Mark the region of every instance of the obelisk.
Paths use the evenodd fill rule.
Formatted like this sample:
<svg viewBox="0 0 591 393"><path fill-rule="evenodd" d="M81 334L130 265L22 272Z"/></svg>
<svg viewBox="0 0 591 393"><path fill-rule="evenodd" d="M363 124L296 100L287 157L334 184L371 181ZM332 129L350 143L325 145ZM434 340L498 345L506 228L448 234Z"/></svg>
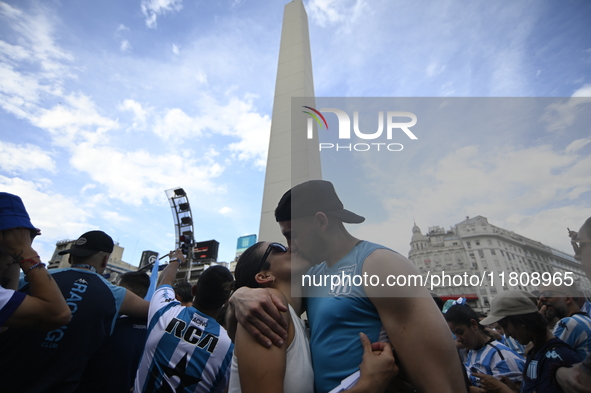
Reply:
<svg viewBox="0 0 591 393"><path fill-rule="evenodd" d="M317 132L314 133L315 139L309 140L304 137L306 134L305 121L301 127L292 128L291 119L291 97L309 97L308 105L313 106L314 89L307 15L302 0L295 0L285 5L276 82L268 156L266 170L259 236L259 241L274 241L286 243L274 218L274 211L282 195L294 185L313 179L321 179L320 155L318 149Z"/></svg>

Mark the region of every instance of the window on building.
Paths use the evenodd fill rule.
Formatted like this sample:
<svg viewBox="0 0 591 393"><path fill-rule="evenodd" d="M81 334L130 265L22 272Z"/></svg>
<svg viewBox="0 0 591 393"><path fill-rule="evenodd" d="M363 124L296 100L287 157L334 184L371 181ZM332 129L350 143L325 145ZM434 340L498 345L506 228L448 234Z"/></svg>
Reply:
<svg viewBox="0 0 591 393"><path fill-rule="evenodd" d="M478 253L481 258L484 258L484 254L483 250L478 250Z"/></svg>
<svg viewBox="0 0 591 393"><path fill-rule="evenodd" d="M503 251L501 249L500 251L501 254L504 258L505 255Z"/></svg>
<svg viewBox="0 0 591 393"><path fill-rule="evenodd" d="M490 251L492 255L496 255L496 253L494 249L491 249Z"/></svg>
<svg viewBox="0 0 591 393"><path fill-rule="evenodd" d="M467 240L466 245L469 249L471 247L471 243L468 241Z"/></svg>
<svg viewBox="0 0 591 393"><path fill-rule="evenodd" d="M475 243L475 245L479 246L480 245L480 241L478 240L476 240Z"/></svg>

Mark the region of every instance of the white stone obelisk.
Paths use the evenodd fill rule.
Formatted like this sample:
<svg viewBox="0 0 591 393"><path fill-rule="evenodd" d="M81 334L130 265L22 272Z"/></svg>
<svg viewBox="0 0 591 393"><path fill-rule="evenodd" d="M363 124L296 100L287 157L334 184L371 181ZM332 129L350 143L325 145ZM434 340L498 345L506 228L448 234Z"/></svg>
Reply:
<svg viewBox="0 0 591 393"><path fill-rule="evenodd" d="M295 0L285 5L273 110L260 225L258 241L274 241L286 243L275 220L274 211L282 195L294 185L313 179L321 179L321 168L318 147L317 132L314 133L314 139L306 139L306 123L302 121L302 126L292 129L291 118L291 97L310 97L306 105L314 106L314 89L307 15L302 0Z"/></svg>

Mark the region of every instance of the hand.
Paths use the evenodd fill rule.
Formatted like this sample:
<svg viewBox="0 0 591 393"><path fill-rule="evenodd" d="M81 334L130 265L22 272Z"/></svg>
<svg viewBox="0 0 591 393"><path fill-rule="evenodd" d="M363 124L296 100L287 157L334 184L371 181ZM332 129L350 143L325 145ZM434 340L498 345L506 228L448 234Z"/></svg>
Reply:
<svg viewBox="0 0 591 393"><path fill-rule="evenodd" d="M550 319L547 313L547 307L546 305L542 305L539 307L539 311L542 316L548 320L549 319Z"/></svg>
<svg viewBox="0 0 591 393"><path fill-rule="evenodd" d="M506 376L504 375L500 375L498 379L503 383L508 386L511 390L518 392L520 390L514 382Z"/></svg>
<svg viewBox="0 0 591 393"><path fill-rule="evenodd" d="M582 384L579 365L575 365L575 366L567 368L568 367L561 367L557 370L556 375L556 380L565 393L591 393L591 387L586 387Z"/></svg>
<svg viewBox="0 0 591 393"><path fill-rule="evenodd" d="M358 384L358 388L363 387L363 391L382 392L387 388L391 380L398 374L399 370L395 362L390 342L377 342L372 344L369 339L364 333L360 333L360 338L364 351L361 365L359 366L361 374Z"/></svg>
<svg viewBox="0 0 591 393"><path fill-rule="evenodd" d="M489 326L485 326L484 329L487 335L492 338L498 341L502 341L502 337L500 333L494 329Z"/></svg>
<svg viewBox="0 0 591 393"><path fill-rule="evenodd" d="M485 392L506 393L514 393L514 390L498 379L491 375L484 374L480 373L472 373L471 375L480 379L479 383Z"/></svg>
<svg viewBox="0 0 591 393"><path fill-rule="evenodd" d="M241 287L230 297L230 306L234 311L237 321L262 345L269 348L273 343L280 348L287 338L287 323L280 313L289 310L279 298L265 289L261 288L252 289L254 288Z"/></svg>
<svg viewBox="0 0 591 393"><path fill-rule="evenodd" d="M31 248L32 241L31 234L31 230L27 228L13 228L0 231L0 247L16 261L36 256L38 254Z"/></svg>
<svg viewBox="0 0 591 393"><path fill-rule="evenodd" d="M571 239L571 240L576 239L577 239L578 233L577 231L574 231L567 228L568 230L568 234Z"/></svg>
<svg viewBox="0 0 591 393"><path fill-rule="evenodd" d="M177 259L179 260L179 264L182 265L184 262L185 264L185 257L182 252L180 248L179 249L169 252L169 258L170 260Z"/></svg>

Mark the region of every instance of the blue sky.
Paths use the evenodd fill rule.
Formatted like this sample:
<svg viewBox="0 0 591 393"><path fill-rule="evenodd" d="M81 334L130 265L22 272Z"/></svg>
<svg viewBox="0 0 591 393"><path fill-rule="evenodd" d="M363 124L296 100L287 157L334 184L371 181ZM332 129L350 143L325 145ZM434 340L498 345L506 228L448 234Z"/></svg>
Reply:
<svg viewBox="0 0 591 393"><path fill-rule="evenodd" d="M180 186L188 192L198 240L217 239L220 243L220 260L232 260L238 236L258 232L264 173L284 2L229 0L214 2L180 0L94 1L0 1L0 189L20 195L43 235L35 244L44 260L49 260L57 240L76 237L86 230L99 228L107 232L125 248L124 260L137 265L143 249L165 252L174 246L173 222L164 190ZM515 2L312 0L304 2L308 11L316 96L326 97L591 97L591 2L519 1ZM512 181L515 193L522 190L527 202L510 210L510 198L489 203L467 202L466 212L488 216L491 222L568 251L568 242L556 240L568 226L577 226L591 214L590 181L576 166L589 158L590 129L582 127L574 135L563 129L541 129L539 135L516 135L511 148L514 165L525 165L517 159L530 152L530 164L544 163L548 193L539 203L537 189L518 177ZM466 169L466 158L484 148L476 139L459 139L429 167L418 172L415 192L421 195L421 187L441 193L453 205L452 195L467 191L453 180ZM462 220L465 214L443 214L436 201L426 198L424 214L413 214L424 231L430 225L449 226ZM411 234L407 214L403 214L393 247L406 254ZM499 157L490 156L485 163L487 174L505 171ZM383 199L384 207L408 208L403 202L391 203ZM424 158L416 157L415 168L424 164Z"/></svg>

